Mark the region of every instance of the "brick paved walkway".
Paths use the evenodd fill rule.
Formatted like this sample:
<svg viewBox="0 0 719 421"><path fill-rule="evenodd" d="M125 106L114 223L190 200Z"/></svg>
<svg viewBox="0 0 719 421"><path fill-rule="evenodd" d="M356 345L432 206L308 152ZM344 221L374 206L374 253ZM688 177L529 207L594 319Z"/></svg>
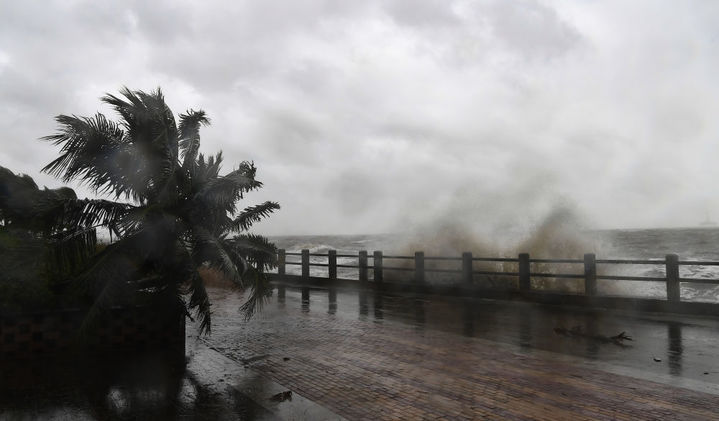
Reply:
<svg viewBox="0 0 719 421"><path fill-rule="evenodd" d="M237 359L268 355L251 363L252 367L271 379L351 420L400 419L539 419L549 420L610 419L624 420L647 419L719 419L719 396L606 372L560 356L552 358L550 353L520 353L493 342L386 320L354 319L319 311L301 311L295 303L279 304L272 301L261 315L244 324L238 317L236 301L222 301L223 292L213 291L217 305L213 307L215 328L209 342L222 352Z"/></svg>

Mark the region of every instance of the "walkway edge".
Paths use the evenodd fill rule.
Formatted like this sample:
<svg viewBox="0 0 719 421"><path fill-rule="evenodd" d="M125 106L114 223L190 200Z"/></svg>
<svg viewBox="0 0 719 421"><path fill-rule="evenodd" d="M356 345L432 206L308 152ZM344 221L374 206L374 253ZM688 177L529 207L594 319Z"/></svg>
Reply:
<svg viewBox="0 0 719 421"><path fill-rule="evenodd" d="M270 397L291 389L268 378L258 371L251 368L244 367L242 362L234 360L209 345L202 339L188 337L188 359L187 369L197 377L216 386L223 384L251 400L280 419L287 420L336 420L347 421L343 417L293 391L290 399L279 402L272 401Z"/></svg>

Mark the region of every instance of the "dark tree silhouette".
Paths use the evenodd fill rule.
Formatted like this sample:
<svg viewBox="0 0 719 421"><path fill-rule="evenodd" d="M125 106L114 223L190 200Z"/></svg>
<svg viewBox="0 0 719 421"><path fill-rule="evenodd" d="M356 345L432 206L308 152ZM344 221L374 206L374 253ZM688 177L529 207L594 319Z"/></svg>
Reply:
<svg viewBox="0 0 719 421"><path fill-rule="evenodd" d="M45 139L61 147L60 156L42 169L66 181L79 180L99 194L109 195L113 200L84 200L68 197L54 214L61 223L58 249L71 244L70 240L98 227L106 227L118 239L92 257L77 278L91 291L94 298L89 320L118 300L138 294L150 296L160 304L182 303L200 317L200 333L209 333L211 326L210 304L203 280L198 271L202 267L214 268L237 285L252 290L242 309L249 318L271 291L265 272L275 265L276 247L265 238L248 232L251 226L279 208L276 202L268 202L238 210L238 203L246 193L260 188L263 184L255 179L256 168L252 162L241 162L236 169L220 176L222 153L206 157L200 153L200 127L210 123L204 111L190 110L180 115L177 123L160 90L148 93L122 88L120 97L108 94L100 100L112 106L121 119L115 123L99 113L92 117L58 115L59 131ZM72 254L74 247L68 247L65 254Z"/></svg>

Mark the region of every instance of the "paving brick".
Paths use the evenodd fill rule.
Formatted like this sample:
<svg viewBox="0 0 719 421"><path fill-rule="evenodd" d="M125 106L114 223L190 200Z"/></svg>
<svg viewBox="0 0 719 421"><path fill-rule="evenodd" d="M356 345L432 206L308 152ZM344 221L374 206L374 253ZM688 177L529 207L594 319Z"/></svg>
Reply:
<svg viewBox="0 0 719 421"><path fill-rule="evenodd" d="M486 341L447 332L424 330L408 324L368 319L349 319L322 313L276 306L264 310L262 314L246 322L238 320L236 312L228 308L215 309L212 320L218 325L209 341L234 358L266 354L271 356L252 363L252 367L271 379L288 387L351 420L374 419L465 419L469 420L494 419L593 420L719 419L719 396L586 367L564 358L520 354Z"/></svg>

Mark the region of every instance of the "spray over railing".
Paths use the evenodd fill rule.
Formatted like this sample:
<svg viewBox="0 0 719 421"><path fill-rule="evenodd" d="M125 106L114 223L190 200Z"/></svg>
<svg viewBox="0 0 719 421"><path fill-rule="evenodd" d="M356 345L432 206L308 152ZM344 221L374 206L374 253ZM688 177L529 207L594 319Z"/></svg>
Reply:
<svg viewBox="0 0 719 421"><path fill-rule="evenodd" d="M680 277L680 266L719 266L719 261L683 261L675 254L669 254L663 259L597 259L595 254L585 254L583 259L549 259L531 258L528 253L521 253L516 258L494 257L474 257L471 252L464 252L461 256L427 256L421 251L415 252L414 256L384 255L382 251L374 251L371 255L366 251L360 251L356 254L339 253L335 250L329 250L325 253L312 253L307 249L295 252L279 249L278 254L278 264L277 275L282 278L293 277L306 280L347 281L353 279L338 277L338 269L357 269L357 280L361 285L382 288L386 283L385 272L404 272L411 275L410 283L418 287L427 283L427 274L443 274L445 280L450 278L455 286L474 286L483 279L495 276L516 278L516 290L521 293L540 292L532 284L532 280L547 279L573 279L583 283L583 296L594 297L598 295L597 280L612 281L661 282L666 283L666 301L676 303L681 302L681 293L680 284L685 283L719 285L719 279L695 278ZM650 276L608 275L598 269L611 265L652 265L664 267L664 277ZM474 267L479 262L501 264L507 264L517 270L479 270ZM576 273L562 273L558 271L532 271L540 265L543 270L552 265L561 266L576 266ZM310 276L312 267L327 268L326 277ZM287 275L287 266L301 266L301 275ZM338 264L338 258L349 260L357 264ZM435 266L437 262L442 262L445 267L428 267L428 263ZM447 264L456 268L446 268Z"/></svg>

